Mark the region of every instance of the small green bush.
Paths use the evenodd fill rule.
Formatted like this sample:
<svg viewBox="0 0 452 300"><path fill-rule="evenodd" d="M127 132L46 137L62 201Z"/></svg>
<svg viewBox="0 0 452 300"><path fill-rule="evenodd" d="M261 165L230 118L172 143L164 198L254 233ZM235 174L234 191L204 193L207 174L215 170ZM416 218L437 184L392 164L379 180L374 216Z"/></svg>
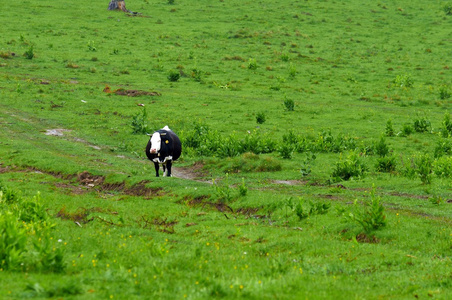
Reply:
<svg viewBox="0 0 452 300"><path fill-rule="evenodd" d="M439 177L448 178L452 177L452 157L448 156L441 156L433 162L433 173Z"/></svg>
<svg viewBox="0 0 452 300"><path fill-rule="evenodd" d="M433 168L433 161L428 154L424 154L419 156L418 156L415 162L416 164L416 173L419 177L421 180L423 184L430 184L432 180Z"/></svg>
<svg viewBox="0 0 452 300"><path fill-rule="evenodd" d="M441 85L439 89L439 95L441 100L443 100L447 99L451 97L451 94L449 86L445 85Z"/></svg>
<svg viewBox="0 0 452 300"><path fill-rule="evenodd" d="M446 14L446 15L450 16L448 15L452 15L452 4L448 3L446 3L445 5L444 3L443 10Z"/></svg>
<svg viewBox="0 0 452 300"><path fill-rule="evenodd" d="M285 110L290 111L294 111L295 105L294 101L291 99L287 99L289 98L285 97L284 104Z"/></svg>
<svg viewBox="0 0 452 300"><path fill-rule="evenodd" d="M373 188L370 195L371 199L369 200L363 200L364 204L364 209L357 209L357 205L358 201L355 201L355 208L354 212L350 212L349 214L345 216L346 220L349 220L361 226L365 233L370 233L381 228L386 226L387 223L384 206L382 205L380 197L375 195L375 188Z"/></svg>
<svg viewBox="0 0 452 300"><path fill-rule="evenodd" d="M335 169L333 170L332 177L336 180L340 179L344 180L357 179L364 177L368 169L364 163L361 157L356 152L352 152L344 159L341 154L340 161L336 163Z"/></svg>
<svg viewBox="0 0 452 300"><path fill-rule="evenodd" d="M146 123L147 117L147 113L146 108L143 108L142 112L137 114L133 116L131 124L132 130L132 134L145 134L149 132L148 126Z"/></svg>
<svg viewBox="0 0 452 300"><path fill-rule="evenodd" d="M389 148L384 137L382 136L378 142L374 144L375 152L375 153L381 157L384 157L388 155L389 153Z"/></svg>
<svg viewBox="0 0 452 300"><path fill-rule="evenodd" d="M257 68L257 63L256 59L249 59L248 64L248 69L252 70L256 70Z"/></svg>
<svg viewBox="0 0 452 300"><path fill-rule="evenodd" d="M167 77L169 81L173 82L177 82L180 78L181 76L179 71L175 70L171 70L171 72L170 70Z"/></svg>
<svg viewBox="0 0 452 300"><path fill-rule="evenodd" d="M11 270L20 269L21 265L24 261L24 255L27 251L26 247L27 245L27 237L25 229L23 229L18 219L12 212L7 211L5 212L0 212L0 269L7 270ZM2 192L0 192L0 202L2 199Z"/></svg>
<svg viewBox="0 0 452 300"><path fill-rule="evenodd" d="M265 123L266 119L266 114L263 112L258 112L256 115L256 121L258 124L262 124Z"/></svg>
<svg viewBox="0 0 452 300"><path fill-rule="evenodd" d="M377 172L387 172L385 173L394 172L396 169L396 158L393 156L386 156L382 157L377 158L377 162L375 167Z"/></svg>
<svg viewBox="0 0 452 300"><path fill-rule="evenodd" d="M294 150L294 146L290 144L284 143L278 148L278 151L280 155L283 159L291 159L293 155Z"/></svg>
<svg viewBox="0 0 452 300"><path fill-rule="evenodd" d="M418 117L414 122L414 126L413 126L415 131L420 133L427 132L431 132L432 128L431 123L425 116L423 117Z"/></svg>
<svg viewBox="0 0 452 300"><path fill-rule="evenodd" d="M440 130L442 137L447 138L451 136L452 134L452 122L450 116L451 115L447 112L446 112L443 119L442 126Z"/></svg>
<svg viewBox="0 0 452 300"><path fill-rule="evenodd" d="M308 153L307 152L306 157L302 162L300 170L302 176L308 176L311 172L312 171L311 168L312 162L316 159L316 155L312 153Z"/></svg>
<svg viewBox="0 0 452 300"><path fill-rule="evenodd" d="M404 75L397 75L393 82L396 86L403 88L408 88L412 87L414 83L412 78L411 75L407 74L402 74Z"/></svg>
<svg viewBox="0 0 452 300"><path fill-rule="evenodd" d="M452 153L452 140L451 140L447 138L443 138L438 140L434 150L434 157L436 158L441 157L444 155L451 155Z"/></svg>
<svg viewBox="0 0 452 300"><path fill-rule="evenodd" d="M406 137L410 135L414 132L414 128L410 124L406 123L408 124L404 124L401 131L401 136L402 136Z"/></svg>
<svg viewBox="0 0 452 300"><path fill-rule="evenodd" d="M303 199L299 199L301 200L295 205L293 209L295 212L300 221L314 215L322 215L327 214L331 206L331 203L325 202L320 202L309 201L309 208L306 208L304 204L305 201Z"/></svg>
<svg viewBox="0 0 452 300"><path fill-rule="evenodd" d="M388 120L386 124L385 131L385 135L389 137L391 137L395 135L392 123L392 120Z"/></svg>
<svg viewBox="0 0 452 300"><path fill-rule="evenodd" d="M30 47L28 49L24 54L25 58L30 59L30 60L34 58L35 56L34 52L34 48L33 45L30 45Z"/></svg>

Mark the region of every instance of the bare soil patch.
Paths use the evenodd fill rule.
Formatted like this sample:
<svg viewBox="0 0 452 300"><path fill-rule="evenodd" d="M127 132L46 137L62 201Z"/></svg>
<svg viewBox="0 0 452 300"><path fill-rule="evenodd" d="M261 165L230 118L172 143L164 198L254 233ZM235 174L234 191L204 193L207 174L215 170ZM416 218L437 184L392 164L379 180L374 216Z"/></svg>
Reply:
<svg viewBox="0 0 452 300"><path fill-rule="evenodd" d="M103 92L108 93L112 93L117 95L133 97L142 96L161 96L161 94L157 92L153 91L135 90L127 90L122 88L114 90L110 90L112 89L107 85L104 89Z"/></svg>

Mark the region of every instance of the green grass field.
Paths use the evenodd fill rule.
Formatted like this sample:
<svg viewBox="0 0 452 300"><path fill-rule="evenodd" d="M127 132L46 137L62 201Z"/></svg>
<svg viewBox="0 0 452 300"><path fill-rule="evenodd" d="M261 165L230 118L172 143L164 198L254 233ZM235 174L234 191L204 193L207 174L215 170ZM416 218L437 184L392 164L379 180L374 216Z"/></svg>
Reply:
<svg viewBox="0 0 452 300"><path fill-rule="evenodd" d="M127 0L126 6L137 15L107 10L108 1L43 1L11 0L0 16L0 299L50 298L55 299L422 299L449 299L452 294L452 123L450 113L452 101L452 1L257 1L169 1ZM168 124L183 140L183 155L174 165L173 178L155 177L153 165L143 153L150 134Z"/></svg>

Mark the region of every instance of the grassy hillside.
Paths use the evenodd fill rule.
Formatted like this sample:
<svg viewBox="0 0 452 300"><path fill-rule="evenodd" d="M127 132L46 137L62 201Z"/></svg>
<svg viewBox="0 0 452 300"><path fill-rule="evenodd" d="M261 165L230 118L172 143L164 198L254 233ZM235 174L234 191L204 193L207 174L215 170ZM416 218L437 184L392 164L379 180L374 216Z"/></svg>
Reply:
<svg viewBox="0 0 452 300"><path fill-rule="evenodd" d="M452 285L451 262L452 240L451 211L452 123L449 111L452 101L451 49L452 3L445 1L257 1L168 1L128 0L126 6L137 15L108 11L108 1L34 1L16 0L0 13L0 198L0 298L137 299L275 298L280 299L361 299L448 298ZM183 142L183 155L174 166L174 178L154 177L154 166L145 158L146 135L167 125L175 131Z"/></svg>

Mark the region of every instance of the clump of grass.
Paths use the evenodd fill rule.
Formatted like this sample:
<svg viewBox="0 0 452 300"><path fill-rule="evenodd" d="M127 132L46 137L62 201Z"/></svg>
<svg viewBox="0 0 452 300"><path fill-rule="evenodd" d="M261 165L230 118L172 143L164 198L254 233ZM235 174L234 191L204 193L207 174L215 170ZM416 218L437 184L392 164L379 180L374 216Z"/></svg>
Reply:
<svg viewBox="0 0 452 300"><path fill-rule="evenodd" d="M179 71L175 70L170 70L168 74L167 79L172 82L177 82L180 78L181 76Z"/></svg>
<svg viewBox="0 0 452 300"><path fill-rule="evenodd" d="M340 161L336 163L336 165L331 176L336 180L341 180L359 179L365 176L368 169L364 162L358 153L352 152L345 158L341 155Z"/></svg>
<svg viewBox="0 0 452 300"><path fill-rule="evenodd" d="M35 57L34 50L34 46L32 45L30 45L28 49L24 54L25 58L30 59L30 60L34 58Z"/></svg>
<svg viewBox="0 0 452 300"><path fill-rule="evenodd" d="M256 115L256 121L258 124L262 124L265 123L266 119L266 115L265 112L258 112Z"/></svg>
<svg viewBox="0 0 452 300"><path fill-rule="evenodd" d="M381 202L381 198L375 194L375 187L373 187L370 196L370 200L363 200L364 206L361 210L358 207L358 201L354 202L355 210L344 217L348 220L361 226L364 232L367 234L380 229L386 226L387 222L386 218L385 209Z"/></svg>
<svg viewBox="0 0 452 300"><path fill-rule="evenodd" d="M450 89L448 85L441 85L439 89L439 95L441 100L445 100L451 97L451 94Z"/></svg>
<svg viewBox="0 0 452 300"><path fill-rule="evenodd" d="M278 148L279 155L284 159L291 159L293 155L295 148L293 145L289 144L283 143Z"/></svg>
<svg viewBox="0 0 452 300"><path fill-rule="evenodd" d="M147 113L146 108L143 108L142 112L137 114L133 116L131 124L132 130L132 134L144 134L148 133L148 126L146 122L147 118Z"/></svg>
<svg viewBox="0 0 452 300"><path fill-rule="evenodd" d="M414 82L410 74L404 74L402 75L397 75L393 82L396 86L403 88L408 88L413 87Z"/></svg>
<svg viewBox="0 0 452 300"><path fill-rule="evenodd" d="M294 111L295 105L295 104L293 100L288 98L285 95L284 104L285 110L290 111Z"/></svg>
<svg viewBox="0 0 452 300"><path fill-rule="evenodd" d="M448 3L447 3L443 5L443 10L445 13L445 14L449 16L452 15L452 4Z"/></svg>
<svg viewBox="0 0 452 300"><path fill-rule="evenodd" d="M256 70L258 66L257 63L256 59L249 59L248 64L248 69L252 70Z"/></svg>
<svg viewBox="0 0 452 300"><path fill-rule="evenodd" d="M413 126L413 127L415 131L420 133L427 132L431 132L432 130L431 122L425 117L426 116L420 117L418 116L415 120Z"/></svg>
<svg viewBox="0 0 452 300"><path fill-rule="evenodd" d="M385 173L395 172L396 168L396 158L393 156L384 156L386 157L381 157L377 158L377 161L375 167L377 172L387 172Z"/></svg>
<svg viewBox="0 0 452 300"><path fill-rule="evenodd" d="M393 127L392 120L388 120L386 124L385 131L385 135L389 137L391 137L395 135Z"/></svg>
<svg viewBox="0 0 452 300"><path fill-rule="evenodd" d="M443 138L447 138L451 136L452 134L452 122L450 116L450 115L447 111L444 115L441 130L440 128L441 135Z"/></svg>

